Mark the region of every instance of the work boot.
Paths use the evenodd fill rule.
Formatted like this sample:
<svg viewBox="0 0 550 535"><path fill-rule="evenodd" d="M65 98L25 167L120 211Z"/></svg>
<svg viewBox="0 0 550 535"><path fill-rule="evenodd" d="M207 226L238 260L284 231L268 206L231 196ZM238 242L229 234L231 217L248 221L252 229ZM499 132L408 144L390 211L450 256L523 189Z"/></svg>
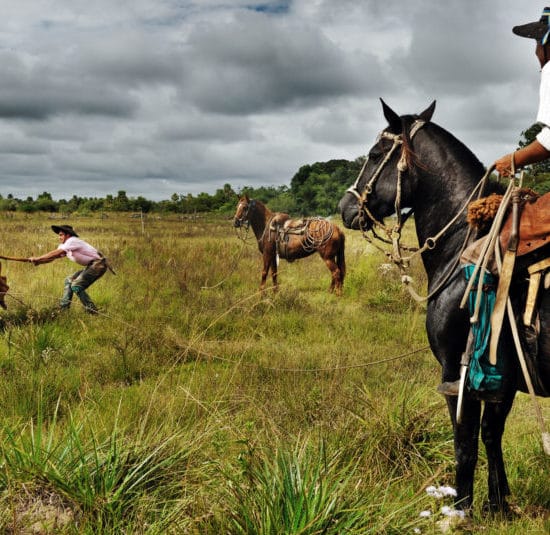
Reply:
<svg viewBox="0 0 550 535"><path fill-rule="evenodd" d="M440 384L437 388L438 393L448 396L458 396L460 384L460 380L457 380L453 382L444 382Z"/></svg>
<svg viewBox="0 0 550 535"><path fill-rule="evenodd" d="M97 307L92 303L91 305L87 305L85 308L85 312L91 315L96 315L99 313Z"/></svg>
<svg viewBox="0 0 550 535"><path fill-rule="evenodd" d="M73 286L72 288L73 292L77 295L84 307L86 312L92 314L97 314L97 308L85 290L78 286Z"/></svg>

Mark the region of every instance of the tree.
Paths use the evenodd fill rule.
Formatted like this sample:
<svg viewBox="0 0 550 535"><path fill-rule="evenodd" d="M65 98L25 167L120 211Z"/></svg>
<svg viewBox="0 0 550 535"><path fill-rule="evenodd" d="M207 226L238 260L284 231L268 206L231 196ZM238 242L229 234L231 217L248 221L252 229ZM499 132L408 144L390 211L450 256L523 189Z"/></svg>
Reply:
<svg viewBox="0 0 550 535"><path fill-rule="evenodd" d="M117 197L113 201L113 210L118 211L129 211L130 207L130 203L125 191L121 190L117 192Z"/></svg>
<svg viewBox="0 0 550 535"><path fill-rule="evenodd" d="M35 203L36 209L40 211L57 212L58 210L58 203L52 199L51 193L44 192L38 196Z"/></svg>
<svg viewBox="0 0 550 535"><path fill-rule="evenodd" d="M535 123L526 130L522 132L519 142L518 141L519 148L525 147L535 140L537 135L541 130L543 126L541 123ZM532 174L537 175L544 173L550 173L550 159L544 161L533 164L530 166L528 166Z"/></svg>

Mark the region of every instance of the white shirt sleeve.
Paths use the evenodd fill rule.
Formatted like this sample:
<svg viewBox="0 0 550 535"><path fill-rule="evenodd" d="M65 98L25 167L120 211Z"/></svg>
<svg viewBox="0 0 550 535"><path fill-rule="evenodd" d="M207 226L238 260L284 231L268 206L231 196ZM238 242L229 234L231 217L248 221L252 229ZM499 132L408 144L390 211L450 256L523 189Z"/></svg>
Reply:
<svg viewBox="0 0 550 535"><path fill-rule="evenodd" d="M539 91L539 106L536 120L544 125L541 131L536 138L547 150L550 150L550 62L543 67L541 74L541 79Z"/></svg>

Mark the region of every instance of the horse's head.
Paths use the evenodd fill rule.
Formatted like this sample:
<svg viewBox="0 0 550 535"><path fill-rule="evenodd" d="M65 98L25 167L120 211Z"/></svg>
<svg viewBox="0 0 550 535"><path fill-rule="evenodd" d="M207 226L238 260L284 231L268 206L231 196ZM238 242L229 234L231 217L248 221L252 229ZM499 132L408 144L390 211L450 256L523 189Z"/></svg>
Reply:
<svg viewBox="0 0 550 535"><path fill-rule="evenodd" d="M344 224L347 228L367 230L394 212L411 206L414 175L411 171L413 155L410 141L423 125L431 120L435 107L435 101L419 115L407 115L400 117L382 101L383 113L389 125L378 137L376 142L369 152L368 157L356 181L347 191L338 204ZM402 179L407 175L407 180Z"/></svg>
<svg viewBox="0 0 550 535"><path fill-rule="evenodd" d="M244 225L248 224L248 218L250 209L254 201L249 199L248 195L245 194L239 198L236 211L234 217L234 227L240 227Z"/></svg>

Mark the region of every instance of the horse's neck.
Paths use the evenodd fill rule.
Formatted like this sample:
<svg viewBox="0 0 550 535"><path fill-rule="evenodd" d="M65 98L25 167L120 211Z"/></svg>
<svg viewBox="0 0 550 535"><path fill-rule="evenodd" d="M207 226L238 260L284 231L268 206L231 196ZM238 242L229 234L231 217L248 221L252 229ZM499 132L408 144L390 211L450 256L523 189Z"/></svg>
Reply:
<svg viewBox="0 0 550 535"><path fill-rule="evenodd" d="M260 240L264 234L265 228L271 219L273 215L271 211L264 205L256 200L256 204L252 211L249 215L249 221L255 235L256 239Z"/></svg>
<svg viewBox="0 0 550 535"><path fill-rule="evenodd" d="M415 195L415 220L418 239L421 246L430 238L434 238L457 216L456 220L437 240L435 248L426 252L422 256L429 281L437 280L459 256L468 231L468 226L464 210L474 189L484 173L483 166L467 148L460 144L458 150L442 151L448 156L446 160L441 161L441 150L436 157L431 157L426 169L418 169L418 189Z"/></svg>

